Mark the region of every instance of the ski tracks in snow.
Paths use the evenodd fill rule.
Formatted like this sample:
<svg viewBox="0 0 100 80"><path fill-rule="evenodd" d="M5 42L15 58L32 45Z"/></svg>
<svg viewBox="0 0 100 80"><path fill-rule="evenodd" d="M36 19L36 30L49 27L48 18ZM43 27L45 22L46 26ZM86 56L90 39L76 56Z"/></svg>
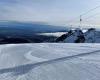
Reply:
<svg viewBox="0 0 100 80"><path fill-rule="evenodd" d="M65 57L58 58L49 60L47 60L39 58L35 58L36 61L37 59L37 62L32 64L20 65L22 66L17 67L17 69L19 68L19 70L23 69L21 68L26 68L22 70L24 70L28 68L28 71L30 71L30 70L40 66L41 66L45 65L43 66L50 64L50 65L53 64L65 61L70 61L70 60L82 57L89 56L87 55L99 54L100 50L95 50L95 51L84 53L79 54ZM29 54L25 54L29 56L26 57L31 60L35 60L33 58L35 57L31 55L31 52L27 53ZM16 67L14 68L15 70L16 68ZM22 74L24 74L23 72ZM42 60L42 61L41 62L41 60ZM23 66L24 66L25 67L23 67ZM11 68L10 67L10 69L11 69ZM18 72L19 71L17 71L17 72ZM27 71L26 70L26 72L27 72Z"/></svg>
<svg viewBox="0 0 100 80"><path fill-rule="evenodd" d="M39 58L31 55L32 53L32 51L30 51L24 55L26 59L31 60L29 61L33 61L40 62L47 61L47 59Z"/></svg>
<svg viewBox="0 0 100 80"><path fill-rule="evenodd" d="M59 58L49 60L41 58L40 58L33 56L32 55L33 52L31 51L27 52L24 56L25 58L29 60L34 62L35 61L37 62L35 63L22 65L15 67L3 69L0 69L0 74L2 74L7 73L7 74L11 72L13 74L18 76L21 75L21 76L26 73L27 73L33 69L37 67L41 66L45 65L43 66L50 64L52 64L60 62L67 61L78 58L83 57L94 54L98 54L96 55L100 54L100 52L99 54L100 50L96 50L94 51L89 52L85 53L82 53L70 56L67 56Z"/></svg>

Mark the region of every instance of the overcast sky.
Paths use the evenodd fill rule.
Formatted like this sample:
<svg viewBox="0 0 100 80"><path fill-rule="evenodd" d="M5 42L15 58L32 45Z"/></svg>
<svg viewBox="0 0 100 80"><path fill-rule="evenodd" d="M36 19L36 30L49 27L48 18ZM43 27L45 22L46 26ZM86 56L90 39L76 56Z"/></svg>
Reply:
<svg viewBox="0 0 100 80"><path fill-rule="evenodd" d="M91 9L99 5L100 5L100 0L0 0L0 20L7 20L24 21L28 21L39 22L43 22L51 24L61 25L68 24L77 24L77 20L79 23L79 18L76 17L80 15L81 14L82 14L90 9ZM83 24L91 24L100 25L100 8L99 8L95 10L94 11L87 14L88 15L83 16L84 20L83 18ZM87 20L85 19L91 16L93 15L93 18L87 19Z"/></svg>

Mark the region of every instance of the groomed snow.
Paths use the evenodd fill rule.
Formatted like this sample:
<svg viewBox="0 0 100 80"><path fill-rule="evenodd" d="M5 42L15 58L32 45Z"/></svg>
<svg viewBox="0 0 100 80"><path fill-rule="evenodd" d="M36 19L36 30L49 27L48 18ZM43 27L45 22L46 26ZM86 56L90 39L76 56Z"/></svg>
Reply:
<svg viewBox="0 0 100 80"><path fill-rule="evenodd" d="M100 80L100 44L76 44L58 43L43 43L39 44L14 44L0 45L0 80Z"/></svg>

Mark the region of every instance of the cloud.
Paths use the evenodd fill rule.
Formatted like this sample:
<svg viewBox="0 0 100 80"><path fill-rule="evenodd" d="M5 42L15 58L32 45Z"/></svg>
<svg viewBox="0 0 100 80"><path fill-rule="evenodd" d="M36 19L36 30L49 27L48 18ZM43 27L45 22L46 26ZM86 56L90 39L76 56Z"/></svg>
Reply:
<svg viewBox="0 0 100 80"><path fill-rule="evenodd" d="M79 16L80 14L85 12L99 4L98 1L99 0L0 0L0 20L9 20L24 21L35 21L44 22L58 24L70 24L68 23L66 22L74 18L75 17ZM94 12L100 11L98 10ZM88 16L89 15L85 16L88 17ZM91 5L90 3L91 1Z"/></svg>

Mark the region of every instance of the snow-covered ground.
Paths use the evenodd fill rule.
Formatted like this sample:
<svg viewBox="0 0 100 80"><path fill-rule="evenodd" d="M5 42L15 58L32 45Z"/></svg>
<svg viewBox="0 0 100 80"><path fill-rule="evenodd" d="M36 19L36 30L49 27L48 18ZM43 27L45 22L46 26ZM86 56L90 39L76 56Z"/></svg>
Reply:
<svg viewBox="0 0 100 80"><path fill-rule="evenodd" d="M43 43L39 44L14 44L0 45L0 80L100 80L100 44L72 44L62 43L64 44L58 43Z"/></svg>

